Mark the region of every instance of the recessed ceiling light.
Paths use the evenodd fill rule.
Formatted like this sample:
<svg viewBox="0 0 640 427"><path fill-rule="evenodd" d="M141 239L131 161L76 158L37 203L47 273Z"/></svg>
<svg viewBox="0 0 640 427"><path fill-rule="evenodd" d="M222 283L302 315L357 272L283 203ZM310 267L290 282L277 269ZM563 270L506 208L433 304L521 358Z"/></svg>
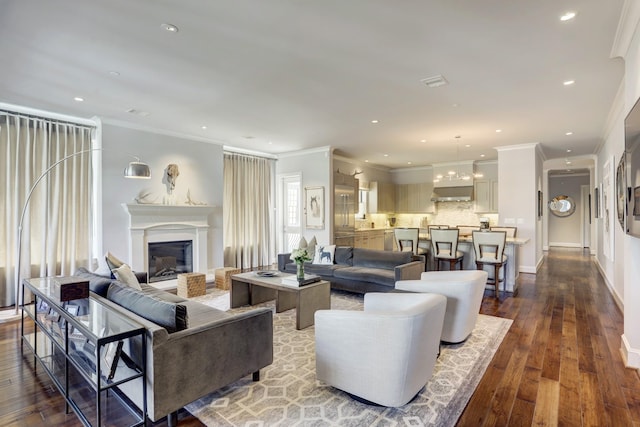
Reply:
<svg viewBox="0 0 640 427"><path fill-rule="evenodd" d="M565 135L569 136L573 134L573 132L569 131L570 132L566 132Z"/></svg>
<svg viewBox="0 0 640 427"><path fill-rule="evenodd" d="M466 148L470 148L472 146L470 144L466 144L465 146Z"/></svg>
<svg viewBox="0 0 640 427"><path fill-rule="evenodd" d="M271 140L270 142L269 140L268 145L272 145L273 144Z"/></svg>
<svg viewBox="0 0 640 427"><path fill-rule="evenodd" d="M480 157L485 157L485 154L481 154Z"/></svg>
<svg viewBox="0 0 640 427"><path fill-rule="evenodd" d="M74 97L73 99L78 102L83 102L84 100L84 98L80 97Z"/></svg>
<svg viewBox="0 0 640 427"><path fill-rule="evenodd" d="M568 80L563 82L563 85L568 86L572 85L576 82L573 80Z"/></svg>
<svg viewBox="0 0 640 427"><path fill-rule="evenodd" d="M390 155L386 154L383 154L384 157L388 157Z"/></svg>
<svg viewBox="0 0 640 427"><path fill-rule="evenodd" d="M496 129L495 132L497 133L501 133L502 131L502 129Z"/></svg>
<svg viewBox="0 0 640 427"><path fill-rule="evenodd" d="M452 104L453 109L454 108L456 108L460 105L456 103Z"/></svg>
<svg viewBox="0 0 640 427"><path fill-rule="evenodd" d="M408 161L407 164L410 165L413 163L410 161Z"/></svg>
<svg viewBox="0 0 640 427"><path fill-rule="evenodd" d="M365 163L368 163L369 161L370 160L365 160Z"/></svg>
<svg viewBox="0 0 640 427"><path fill-rule="evenodd" d="M419 142L425 143L428 141L425 139L423 139Z"/></svg>
<svg viewBox="0 0 640 427"><path fill-rule="evenodd" d="M109 71L109 74L113 76L120 76L120 72L116 71Z"/></svg>
<svg viewBox="0 0 640 427"><path fill-rule="evenodd" d="M177 33L179 30L180 29L176 26L172 24L167 23L163 23L162 25L161 23L161 28L168 32Z"/></svg>
<svg viewBox="0 0 640 427"><path fill-rule="evenodd" d="M200 127L202 128L200 129L206 130L207 128L208 127L204 125Z"/></svg>
<svg viewBox="0 0 640 427"><path fill-rule="evenodd" d="M566 12L565 14L561 15L560 20L563 21L567 21L573 19L576 15L576 13L574 12Z"/></svg>
<svg viewBox="0 0 640 427"><path fill-rule="evenodd" d="M370 121L372 122L370 123L374 124L378 124L379 122L380 121L375 119Z"/></svg>
<svg viewBox="0 0 640 427"><path fill-rule="evenodd" d="M567 149L566 151L567 153L571 153L573 151L571 149Z"/></svg>

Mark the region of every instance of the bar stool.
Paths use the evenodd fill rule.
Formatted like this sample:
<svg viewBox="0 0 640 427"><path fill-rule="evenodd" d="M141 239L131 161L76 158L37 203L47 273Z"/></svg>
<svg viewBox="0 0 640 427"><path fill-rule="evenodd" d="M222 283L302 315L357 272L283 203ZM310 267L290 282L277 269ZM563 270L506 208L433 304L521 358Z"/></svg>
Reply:
<svg viewBox="0 0 640 427"><path fill-rule="evenodd" d="M394 233L396 241L398 251L405 252L413 252L415 256L418 255L419 228L395 228Z"/></svg>
<svg viewBox="0 0 640 427"><path fill-rule="evenodd" d="M507 232L506 237L511 238L515 238L517 233L517 227L503 226L496 226L494 227L490 227L491 232L492 231L503 231Z"/></svg>
<svg viewBox="0 0 640 427"><path fill-rule="evenodd" d="M504 253L507 232L503 231L472 231L472 237L476 261L477 270L484 270L485 265L494 266L493 279L490 274L487 283L495 286L495 298L499 299L499 284L501 280L504 284L504 292L506 292L506 282L503 268L507 262L507 257ZM503 274L500 280L500 273L501 269Z"/></svg>
<svg viewBox="0 0 640 427"><path fill-rule="evenodd" d="M440 271L440 261L448 261L450 265L450 270L454 270L456 268L456 264L460 263L460 269L462 270L463 253L457 250L459 233L459 229L431 229L431 240L433 256L436 263L436 269Z"/></svg>

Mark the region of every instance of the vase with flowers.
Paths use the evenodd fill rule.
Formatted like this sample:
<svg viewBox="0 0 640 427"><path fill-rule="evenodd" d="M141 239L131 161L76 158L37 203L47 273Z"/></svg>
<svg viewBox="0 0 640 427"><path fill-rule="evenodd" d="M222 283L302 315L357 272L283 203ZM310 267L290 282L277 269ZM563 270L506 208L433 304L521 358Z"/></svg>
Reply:
<svg viewBox="0 0 640 427"><path fill-rule="evenodd" d="M298 281L302 281L305 277L304 272L304 262L311 261L310 255L306 248L302 248L298 249L294 249L291 254L290 259L296 263L296 277Z"/></svg>

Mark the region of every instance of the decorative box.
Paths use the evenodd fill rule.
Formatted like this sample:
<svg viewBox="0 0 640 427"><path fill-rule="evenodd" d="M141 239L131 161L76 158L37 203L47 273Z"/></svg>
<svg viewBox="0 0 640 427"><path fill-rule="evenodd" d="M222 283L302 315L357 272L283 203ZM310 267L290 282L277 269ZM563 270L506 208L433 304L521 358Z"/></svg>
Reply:
<svg viewBox="0 0 640 427"><path fill-rule="evenodd" d="M233 267L224 267L215 269L215 283L217 288L225 290L229 290L231 283L231 276L240 273L241 271L240 269Z"/></svg>
<svg viewBox="0 0 640 427"><path fill-rule="evenodd" d="M201 273L183 273L178 275L177 295L183 298L187 298L204 295L206 294L206 275Z"/></svg>
<svg viewBox="0 0 640 427"><path fill-rule="evenodd" d="M85 298L89 298L89 281L85 278L74 276L66 276L64 277L56 277L53 279L52 294L57 299L62 302Z"/></svg>

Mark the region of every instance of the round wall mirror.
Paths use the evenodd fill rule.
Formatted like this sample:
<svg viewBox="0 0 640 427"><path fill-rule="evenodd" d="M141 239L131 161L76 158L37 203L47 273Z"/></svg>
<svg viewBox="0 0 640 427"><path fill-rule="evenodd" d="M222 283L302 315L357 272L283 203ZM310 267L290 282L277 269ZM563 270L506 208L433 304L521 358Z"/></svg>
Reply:
<svg viewBox="0 0 640 427"><path fill-rule="evenodd" d="M570 197L565 195L560 195L553 198L549 203L549 208L552 213L557 216L562 217L570 216L575 210L575 204L574 200Z"/></svg>

